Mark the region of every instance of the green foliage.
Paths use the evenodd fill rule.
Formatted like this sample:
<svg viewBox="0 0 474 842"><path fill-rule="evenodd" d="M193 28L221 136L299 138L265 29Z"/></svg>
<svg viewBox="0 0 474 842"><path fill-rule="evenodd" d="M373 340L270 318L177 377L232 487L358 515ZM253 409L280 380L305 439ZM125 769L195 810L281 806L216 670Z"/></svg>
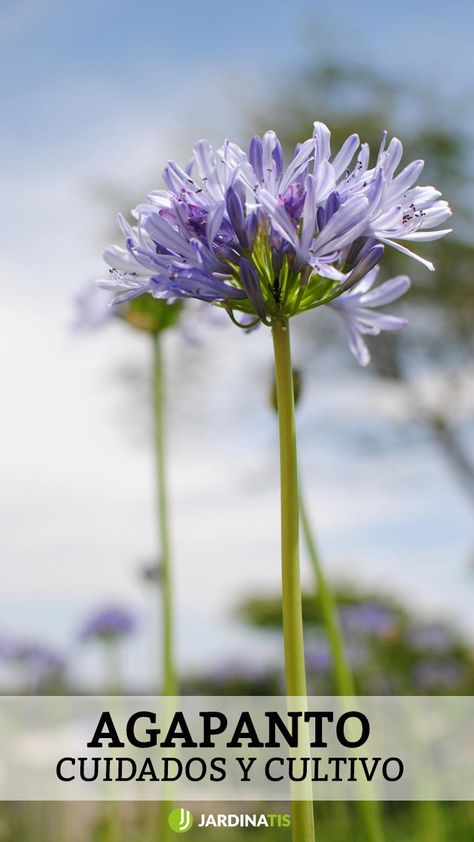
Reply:
<svg viewBox="0 0 474 842"><path fill-rule="evenodd" d="M474 690L474 661L470 647L460 634L445 623L421 621L417 616L391 598L355 590L349 587L340 587L334 591L343 626L346 626L346 644L350 658L352 645L353 669L357 692L364 694L405 694L425 692L432 694L472 694ZM330 657L325 658L324 651L327 647L322 614L317 596L307 593L303 597L303 612L306 634L306 648L309 656L314 644L323 649L322 662L312 669L310 659L308 665L310 692L331 693L336 691ZM244 621L255 627L268 631L280 630L282 621L280 598L250 598L239 607L239 614Z"/></svg>
<svg viewBox="0 0 474 842"><path fill-rule="evenodd" d="M71 803L47 802L27 803L14 802L3 806L0 824L2 842L49 842L53 840L75 839L79 842L110 842L112 835L110 824L111 803ZM460 842L472 842L474 825L474 804L466 802L453 802L434 804L437 809L436 825L430 817L429 804L389 802L384 804L384 826L386 842L446 842L451 839ZM315 806L317 838L324 842L367 842L355 802L317 802ZM115 842L158 842L155 829L150 823L150 805L145 802L123 802L112 805L116 810L116 826L113 830ZM199 828L196 821L194 827L183 837L189 842L200 842L204 838L218 842L224 838L228 842L289 842L291 835L289 830L282 828L255 828L239 829ZM229 805L202 805L197 802L191 808L196 818L200 812L249 813L281 813L289 810L289 805L279 802L275 804L233 802Z"/></svg>

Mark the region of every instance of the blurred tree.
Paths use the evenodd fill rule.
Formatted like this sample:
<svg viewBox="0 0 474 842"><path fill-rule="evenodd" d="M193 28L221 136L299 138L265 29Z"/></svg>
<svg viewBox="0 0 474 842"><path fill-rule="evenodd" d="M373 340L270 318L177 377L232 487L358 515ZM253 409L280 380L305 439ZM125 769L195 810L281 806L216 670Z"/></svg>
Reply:
<svg viewBox="0 0 474 842"><path fill-rule="evenodd" d="M413 610L398 602L394 597L356 589L348 585L339 585L335 591L348 656L351 666L357 691L363 695L407 694L428 692L432 694L470 694L474 685L474 662L470 643L461 632L441 619L422 620ZM307 644L307 657L310 688L321 694L335 692L334 663L326 634L320 603L310 593L303 596L303 610ZM280 631L282 621L279 597L260 596L247 599L238 608L239 616L250 625L268 632ZM261 692L259 684L254 690L255 678L250 668L247 674L248 689L240 692ZM267 687L271 687L272 675L269 669L266 676Z"/></svg>
<svg viewBox="0 0 474 842"><path fill-rule="evenodd" d="M333 150L337 150L347 136L355 130L376 150L379 146L382 128L401 136L408 161L422 157L427 161L423 182L440 184L454 211L454 234L428 246L437 270L433 275L419 264L387 247L383 263L387 276L409 273L413 284L404 306L413 328L401 335L386 333L372 340L373 360L370 371L390 384L404 407L406 423L421 425L441 450L467 493L474 503L474 459L463 434L474 408L466 398L473 378L469 365L473 348L474 282L474 244L472 238L474 209L469 199L473 176L469 136L450 103L440 102L438 93L417 89L412 77L409 86L386 77L368 67L328 62L307 67L298 77L290 79L264 112L249 115L252 126L262 129L274 128L288 151L308 135L314 118L326 122L331 129ZM311 331L312 341L317 341L317 331ZM427 386L422 392L421 381Z"/></svg>

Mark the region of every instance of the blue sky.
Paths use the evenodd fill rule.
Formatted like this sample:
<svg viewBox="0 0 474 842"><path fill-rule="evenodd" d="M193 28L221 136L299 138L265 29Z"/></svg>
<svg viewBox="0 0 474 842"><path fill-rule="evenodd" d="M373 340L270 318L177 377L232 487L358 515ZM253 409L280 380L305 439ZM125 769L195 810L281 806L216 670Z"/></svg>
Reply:
<svg viewBox="0 0 474 842"><path fill-rule="evenodd" d="M153 125L157 109L164 108L166 114L180 107L184 113L205 83L208 96L229 76L248 85L252 77L271 87L311 55L367 60L369 64L392 72L402 79L431 83L433 89L468 90L472 87L472 57L470 40L474 22L473 3L457 0L454 14L444 2L399 0L398 4L383 4L369 0L362 5L343 0L333 3L240 0L238 5L209 0L205 3L108 0L85 0L80 3L68 3L63 0L4 0L0 9L0 82L9 153L29 149L31 155L49 150L52 155L65 140L73 145L87 136L87 122L94 121L105 132L110 118L114 127L118 110L125 121L143 107L138 133L146 130L146 113Z"/></svg>
<svg viewBox="0 0 474 842"><path fill-rule="evenodd" d="M469 113L472 99L472 53L470 41L474 20L473 5L465 0L457 0L455 15L440 0L400 0L395 6L367 0L363 5L344 0L334 3L241 0L237 5L210 0L205 3L105 0L71 3L60 0L4 0L0 7L0 91L3 121L0 136L0 165L5 212L2 227L6 242L0 267L10 280L11 295L20 295L15 277L20 273L26 284L40 276L44 295L50 290L57 296L58 282L68 296L87 272L93 277L99 269L100 224L105 230L105 214L96 194L101 184L115 185L122 194L135 196L148 188L168 157L187 158L192 140L202 135L217 140L237 134L250 102L254 109L311 59L366 61L374 70L395 75L404 84L425 87L438 103L440 121ZM27 240L18 221L24 214L26 201L30 221ZM63 264L58 281L58 262Z"/></svg>

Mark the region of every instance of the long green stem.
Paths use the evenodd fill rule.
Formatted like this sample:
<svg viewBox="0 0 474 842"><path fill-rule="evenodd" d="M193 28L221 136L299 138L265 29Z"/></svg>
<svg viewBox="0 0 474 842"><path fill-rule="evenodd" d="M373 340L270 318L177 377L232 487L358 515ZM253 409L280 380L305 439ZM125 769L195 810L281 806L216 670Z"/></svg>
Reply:
<svg viewBox="0 0 474 842"><path fill-rule="evenodd" d="M307 696L299 559L299 512L296 441L293 382L288 321L275 321L272 327L279 426L280 454L281 514L282 596L283 627L286 685L286 695L303 697ZM295 842L314 842L314 817L312 800L292 802L292 833Z"/></svg>
<svg viewBox="0 0 474 842"><path fill-rule="evenodd" d="M334 668L335 684L339 694L345 696L355 696L355 691L354 681L345 650L345 645L336 604L332 590L327 581L321 563L314 535L311 527L303 496L300 491L300 516L303 536L316 580L319 603L330 647Z"/></svg>
<svg viewBox="0 0 474 842"><path fill-rule="evenodd" d="M165 381L161 342L161 336L158 332L154 337L154 409L155 431L157 510L160 546L161 630L162 668L161 691L163 696L171 697L178 695L178 683L174 657L174 632L172 579L168 503L166 465L165 428ZM159 806L158 817L157 838L164 842L172 836L167 820L173 804L167 792L164 799Z"/></svg>
<svg viewBox="0 0 474 842"><path fill-rule="evenodd" d="M156 465L158 520L160 543L160 579L162 602L162 620L161 639L163 667L162 689L163 695L172 696L177 695L177 680L174 659L172 579L168 514L168 501L166 475L166 460L164 426L165 385L160 333L154 337L154 405L155 427Z"/></svg>
<svg viewBox="0 0 474 842"><path fill-rule="evenodd" d="M339 696L355 696L355 687L352 673L345 650L345 644L339 619L339 614L332 590L327 581L320 559L315 539L302 494L300 493L300 512L302 531L316 581L320 608L331 651L334 668L335 683ZM381 820L380 810L378 802L361 800L357 802L362 822L365 830L367 842L383 842L384 837Z"/></svg>

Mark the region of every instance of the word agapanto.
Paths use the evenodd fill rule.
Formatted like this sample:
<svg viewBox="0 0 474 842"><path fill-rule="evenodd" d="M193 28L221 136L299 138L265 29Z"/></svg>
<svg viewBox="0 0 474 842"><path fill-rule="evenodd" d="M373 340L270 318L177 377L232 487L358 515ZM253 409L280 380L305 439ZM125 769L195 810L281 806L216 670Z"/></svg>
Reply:
<svg viewBox="0 0 474 842"><path fill-rule="evenodd" d="M123 748L127 743L136 748L216 748L216 737L221 737L219 745L229 748L277 748L281 747L298 748L303 734L310 748L327 748L327 729L331 726L339 744L347 748L358 748L366 742L370 734L370 725L366 716L358 711L346 711L335 720L333 711L289 711L284 718L276 711L265 711L265 727L255 725L248 711L240 712L235 722L231 723L226 715L218 711L200 711L190 724L182 711L177 711L162 729L157 723L157 714L152 711L138 711L130 716L120 734L109 711L104 711L101 715L92 739L86 744L90 748Z"/></svg>

